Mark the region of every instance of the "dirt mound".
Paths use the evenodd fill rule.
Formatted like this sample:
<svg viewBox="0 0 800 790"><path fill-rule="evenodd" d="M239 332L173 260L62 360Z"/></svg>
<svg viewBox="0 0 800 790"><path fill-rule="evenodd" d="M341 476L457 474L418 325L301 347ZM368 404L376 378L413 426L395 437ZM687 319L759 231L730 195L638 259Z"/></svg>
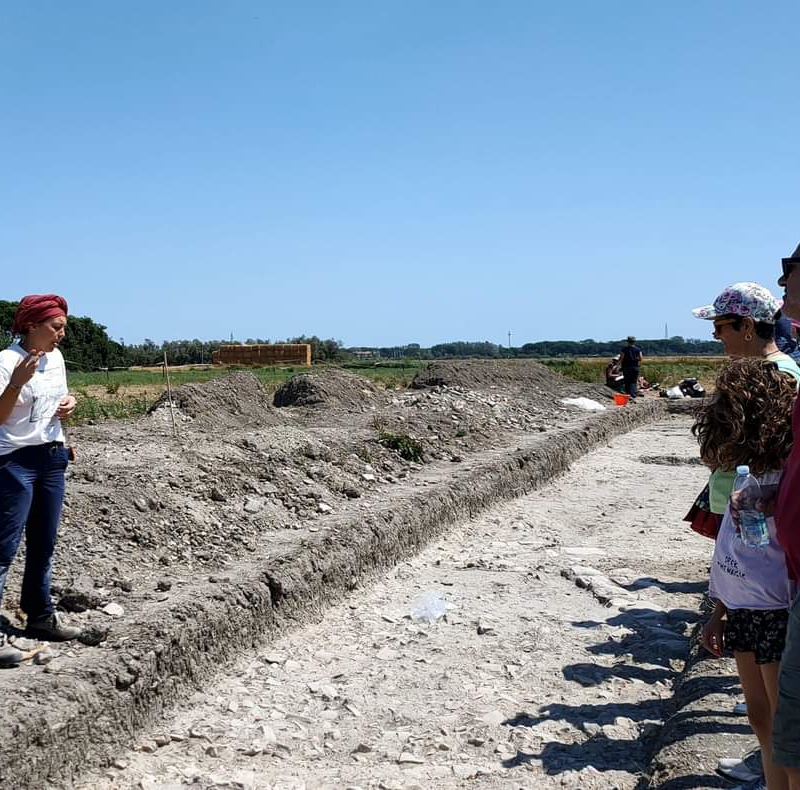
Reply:
<svg viewBox="0 0 800 790"><path fill-rule="evenodd" d="M603 385L580 382L568 378L533 360L444 360L432 362L419 372L410 385L416 389L421 389L442 386L464 389L479 389L496 388L526 391L539 396L563 397L568 396L583 396L593 398L611 398L613 392Z"/></svg>
<svg viewBox="0 0 800 790"><path fill-rule="evenodd" d="M173 391L172 400L182 417L188 417L205 428L216 429L225 429L253 424L274 424L279 421L271 407L269 397L256 375L244 372L233 372L225 377L207 382L182 385ZM166 391L150 410L151 414L163 415L170 408Z"/></svg>
<svg viewBox="0 0 800 790"><path fill-rule="evenodd" d="M273 403L275 407L331 405L344 408L348 410L361 412L370 410L378 403L379 391L368 379L337 369L328 369L322 372L295 375L275 392Z"/></svg>

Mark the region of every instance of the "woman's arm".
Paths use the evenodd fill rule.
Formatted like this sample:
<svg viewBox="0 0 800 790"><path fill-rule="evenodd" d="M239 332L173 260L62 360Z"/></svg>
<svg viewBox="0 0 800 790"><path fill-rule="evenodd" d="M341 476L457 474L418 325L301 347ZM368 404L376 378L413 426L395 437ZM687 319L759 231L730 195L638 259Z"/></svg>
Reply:
<svg viewBox="0 0 800 790"><path fill-rule="evenodd" d="M0 396L0 425L4 424L9 419L23 386L33 377L43 353L32 349L28 356L18 363L10 377L8 383Z"/></svg>
<svg viewBox="0 0 800 790"><path fill-rule="evenodd" d="M723 652L723 620L726 614L726 607L719 599L711 616L702 629L702 643L704 647L716 657L721 657Z"/></svg>

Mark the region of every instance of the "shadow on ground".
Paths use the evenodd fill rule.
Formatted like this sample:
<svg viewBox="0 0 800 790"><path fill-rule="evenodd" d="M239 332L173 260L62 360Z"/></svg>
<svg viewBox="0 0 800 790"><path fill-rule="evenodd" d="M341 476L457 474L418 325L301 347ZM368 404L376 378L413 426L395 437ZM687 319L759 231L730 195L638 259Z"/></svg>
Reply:
<svg viewBox="0 0 800 790"><path fill-rule="evenodd" d="M746 719L733 713L731 700L741 692L738 680L722 662L702 662L707 672L688 671L707 657L695 644L696 635L686 636L704 617L699 611L677 608L659 613L648 609L617 611L603 622L585 621L572 623L576 628L623 628L628 632L619 637L610 635L587 648L588 654L612 660L611 666L590 661L563 666L563 677L584 686L599 686L616 679L640 682L647 698L640 702L613 702L577 705L551 704L534 711L521 711L503 723L512 728L534 728L546 721L563 722L578 731L568 737L577 739L574 743L549 738L538 751L521 751L501 764L510 769L539 761L548 776L591 767L600 772L619 771L645 775L655 752L679 751L683 742L707 741L713 744L753 736ZM713 774L701 774L702 767L689 756L680 775L665 776L663 783L651 785L648 776L640 780L640 788L657 787L661 790L726 787L725 781ZM669 594L702 594L708 585L704 582L667 582L644 576L626 587L629 591L656 587ZM673 698L662 699L660 694L644 691L658 683L677 688Z"/></svg>

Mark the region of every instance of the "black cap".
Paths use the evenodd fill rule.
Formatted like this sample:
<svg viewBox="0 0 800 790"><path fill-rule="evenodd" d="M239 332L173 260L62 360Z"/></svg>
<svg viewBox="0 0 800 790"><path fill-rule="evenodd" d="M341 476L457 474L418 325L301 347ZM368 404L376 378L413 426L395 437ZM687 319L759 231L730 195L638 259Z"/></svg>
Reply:
<svg viewBox="0 0 800 790"><path fill-rule="evenodd" d="M800 262L800 245L799 243L794 251L791 256L782 259L782 263L796 263Z"/></svg>

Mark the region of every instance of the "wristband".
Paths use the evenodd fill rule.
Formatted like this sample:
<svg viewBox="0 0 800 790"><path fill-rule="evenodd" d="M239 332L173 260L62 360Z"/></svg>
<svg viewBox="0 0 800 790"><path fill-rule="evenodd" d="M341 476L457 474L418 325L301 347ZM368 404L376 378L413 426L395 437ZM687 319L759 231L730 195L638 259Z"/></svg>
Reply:
<svg viewBox="0 0 800 790"><path fill-rule="evenodd" d="M9 379L8 386L19 391L23 388L24 385L17 385L12 382Z"/></svg>

